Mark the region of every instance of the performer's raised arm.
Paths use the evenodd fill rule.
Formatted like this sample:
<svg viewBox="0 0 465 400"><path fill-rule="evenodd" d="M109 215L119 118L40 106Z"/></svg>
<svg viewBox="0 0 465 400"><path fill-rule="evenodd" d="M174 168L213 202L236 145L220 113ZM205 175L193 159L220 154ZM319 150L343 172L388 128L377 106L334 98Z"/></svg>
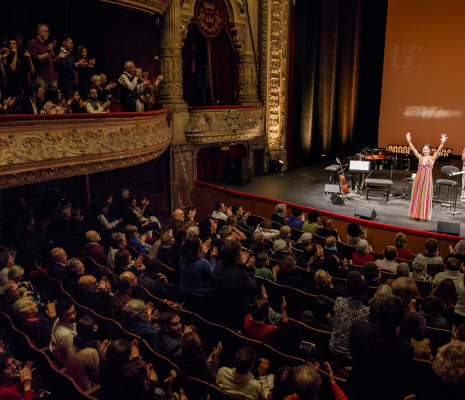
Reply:
<svg viewBox="0 0 465 400"><path fill-rule="evenodd" d="M411 142L411 136L410 132L407 132L406 137L407 141L409 145L409 146L414 154L418 159L421 159L421 155L415 148Z"/></svg>
<svg viewBox="0 0 465 400"><path fill-rule="evenodd" d="M446 134L442 134L441 137L441 143L434 155L433 154L432 159L433 163L439 156L439 155L441 152L444 144L447 139L447 138Z"/></svg>

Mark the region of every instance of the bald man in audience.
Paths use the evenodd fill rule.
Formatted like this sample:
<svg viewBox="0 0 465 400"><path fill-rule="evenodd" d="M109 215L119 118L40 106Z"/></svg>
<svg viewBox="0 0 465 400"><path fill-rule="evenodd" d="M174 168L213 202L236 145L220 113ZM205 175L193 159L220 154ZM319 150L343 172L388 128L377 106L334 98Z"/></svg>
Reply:
<svg viewBox="0 0 465 400"><path fill-rule="evenodd" d="M118 290L114 294L112 298L112 313L114 318L121 320L122 318L122 309L127 302L131 299L133 288L137 283L137 278L133 273L129 271L125 271L119 275Z"/></svg>
<svg viewBox="0 0 465 400"><path fill-rule="evenodd" d="M79 278L78 283L79 290L76 295L76 299L79 303L95 310L99 314L105 316L110 316L112 311L112 300L111 287L110 283L106 277L103 277L99 283L93 275L84 275Z"/></svg>

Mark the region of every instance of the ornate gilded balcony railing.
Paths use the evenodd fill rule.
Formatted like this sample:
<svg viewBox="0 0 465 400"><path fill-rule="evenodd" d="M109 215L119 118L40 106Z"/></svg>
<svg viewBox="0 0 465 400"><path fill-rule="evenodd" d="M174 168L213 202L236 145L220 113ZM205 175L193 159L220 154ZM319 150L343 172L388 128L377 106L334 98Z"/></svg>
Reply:
<svg viewBox="0 0 465 400"><path fill-rule="evenodd" d="M35 182L120 168L146 162L160 156L171 143L172 133L167 121L168 109L163 109L155 111L140 113L46 115L28 116L4 115L0 120L0 188L15 186Z"/></svg>

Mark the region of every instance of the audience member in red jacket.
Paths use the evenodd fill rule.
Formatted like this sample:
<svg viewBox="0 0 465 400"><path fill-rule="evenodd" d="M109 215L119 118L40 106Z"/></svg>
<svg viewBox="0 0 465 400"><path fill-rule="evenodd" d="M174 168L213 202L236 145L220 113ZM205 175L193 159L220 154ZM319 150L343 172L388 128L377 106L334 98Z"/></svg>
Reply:
<svg viewBox="0 0 465 400"><path fill-rule="evenodd" d="M32 400L31 382L32 380L32 362L30 361L25 364L24 368L19 368L19 379L16 383L15 381L17 369L13 362L11 355L7 353L0 354L0 399L17 400Z"/></svg>

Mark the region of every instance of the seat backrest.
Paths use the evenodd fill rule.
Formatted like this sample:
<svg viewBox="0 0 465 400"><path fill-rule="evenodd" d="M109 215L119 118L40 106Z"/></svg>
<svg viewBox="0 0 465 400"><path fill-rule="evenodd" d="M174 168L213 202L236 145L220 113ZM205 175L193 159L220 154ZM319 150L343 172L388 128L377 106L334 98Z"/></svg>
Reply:
<svg viewBox="0 0 465 400"><path fill-rule="evenodd" d="M441 168L441 173L448 175L449 174L454 172L458 172L460 170L456 167L451 165L446 165Z"/></svg>

